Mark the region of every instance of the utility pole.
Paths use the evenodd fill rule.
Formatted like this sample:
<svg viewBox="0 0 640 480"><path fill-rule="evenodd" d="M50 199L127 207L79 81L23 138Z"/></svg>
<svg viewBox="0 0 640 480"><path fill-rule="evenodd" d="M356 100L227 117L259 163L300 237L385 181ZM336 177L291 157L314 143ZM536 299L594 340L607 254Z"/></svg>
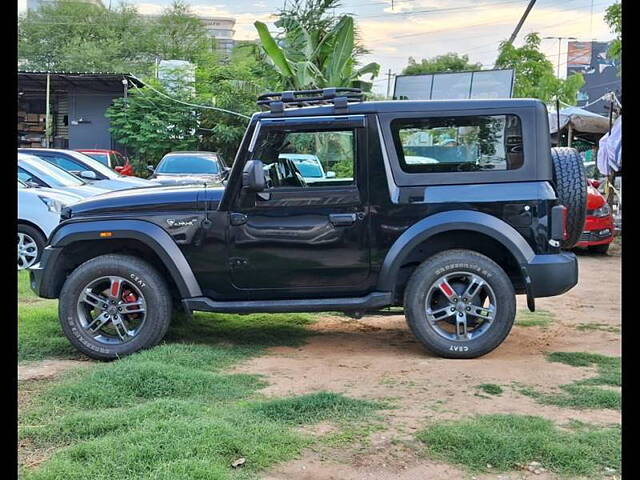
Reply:
<svg viewBox="0 0 640 480"><path fill-rule="evenodd" d="M549 36L543 37L545 39L557 39L558 41L558 47L557 68L557 77L560 78L560 63L561 47L561 43L563 39L570 40L577 40L577 38L575 37L550 36Z"/></svg>
<svg viewBox="0 0 640 480"><path fill-rule="evenodd" d="M512 44L520 30L530 11L533 7L536 1L537 0L530 0L530 1L526 9L516 27L508 41L508 43Z"/></svg>
<svg viewBox="0 0 640 480"><path fill-rule="evenodd" d="M387 89L386 98L388 99L390 98L390 94L391 80L392 76L391 69L389 69L387 74L385 75L388 77L387 80Z"/></svg>

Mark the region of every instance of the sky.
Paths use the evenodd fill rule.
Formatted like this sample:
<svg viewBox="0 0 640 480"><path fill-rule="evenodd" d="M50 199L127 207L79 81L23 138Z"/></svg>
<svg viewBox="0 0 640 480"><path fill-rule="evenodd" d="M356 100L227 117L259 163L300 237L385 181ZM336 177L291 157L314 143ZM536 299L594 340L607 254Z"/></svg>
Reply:
<svg viewBox="0 0 640 480"><path fill-rule="evenodd" d="M471 62L482 64L484 69L493 67L497 53L498 44L509 37L529 2L523 0L342 0L343 7L336 10L336 14L347 13L354 15L363 45L372 52L361 59L363 64L375 61L381 65L380 76L373 82L377 93L386 93L388 72L399 75L411 56L418 60L451 52L468 55ZM608 41L614 37L603 19L605 10L615 0L537 0L514 43L518 47L527 33L538 32L542 37L549 36L575 37L580 41ZM253 22L259 20L268 23L274 20L273 13L283 6L285 0L187 0L195 14L231 17L237 19L235 39L257 39ZM561 77L565 77L567 41L562 39L558 58L558 39L543 39L541 48L555 66L560 58ZM142 13L160 13L172 0L128 0ZM26 9L26 0L18 0L18 11ZM112 0L112 6L116 5L119 0ZM107 7L110 0L102 0ZM275 30L271 23L268 28Z"/></svg>

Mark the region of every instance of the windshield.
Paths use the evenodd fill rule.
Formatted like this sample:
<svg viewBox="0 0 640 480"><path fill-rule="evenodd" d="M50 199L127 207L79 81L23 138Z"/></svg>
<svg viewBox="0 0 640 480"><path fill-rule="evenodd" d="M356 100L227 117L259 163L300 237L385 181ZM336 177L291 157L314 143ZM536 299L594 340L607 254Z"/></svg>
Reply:
<svg viewBox="0 0 640 480"><path fill-rule="evenodd" d="M100 162L83 153L72 151L64 151L69 155L75 158L84 163L92 169L96 171L110 179L117 179L121 177L121 176Z"/></svg>
<svg viewBox="0 0 640 480"><path fill-rule="evenodd" d="M50 187L53 188L80 186L85 184L84 181L54 165L42 160L34 159L25 159L24 157L19 160L19 166L26 172L31 175L38 177Z"/></svg>
<svg viewBox="0 0 640 480"><path fill-rule="evenodd" d="M184 155L169 155L165 156L156 169L156 173L161 174L216 174L220 173L220 168L216 157L209 155Z"/></svg>
<svg viewBox="0 0 640 480"><path fill-rule="evenodd" d="M323 172L321 166L317 162L313 160L301 159L295 159L291 159L303 177L312 178L323 178Z"/></svg>
<svg viewBox="0 0 640 480"><path fill-rule="evenodd" d="M105 153L96 153L80 152L98 161L106 166L108 166L108 155Z"/></svg>

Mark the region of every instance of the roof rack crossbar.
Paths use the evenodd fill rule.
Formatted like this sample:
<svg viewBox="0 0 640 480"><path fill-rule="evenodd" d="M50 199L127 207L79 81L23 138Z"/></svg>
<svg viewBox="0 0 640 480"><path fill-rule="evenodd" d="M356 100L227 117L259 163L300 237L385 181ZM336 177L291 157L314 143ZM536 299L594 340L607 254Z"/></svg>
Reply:
<svg viewBox="0 0 640 480"><path fill-rule="evenodd" d="M337 108L346 108L350 102L363 102L363 95L361 90L356 88L338 87L331 88L276 92L271 92L263 94L258 97L257 104L261 106L269 107L272 113L282 113L286 107L297 107L327 105L333 105Z"/></svg>

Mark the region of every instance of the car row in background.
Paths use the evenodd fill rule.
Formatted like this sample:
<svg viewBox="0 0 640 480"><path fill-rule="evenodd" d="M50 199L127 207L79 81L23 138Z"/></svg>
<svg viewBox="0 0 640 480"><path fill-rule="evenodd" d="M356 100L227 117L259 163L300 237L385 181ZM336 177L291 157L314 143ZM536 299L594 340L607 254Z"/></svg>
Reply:
<svg viewBox="0 0 640 480"><path fill-rule="evenodd" d="M136 177L121 175L100 162L89 156L79 152L71 150L55 149L33 148L19 148L18 153L26 153L37 157L61 168L66 171L91 182L101 181L100 187L109 190L116 190L157 185L160 183Z"/></svg>
<svg viewBox="0 0 640 480"><path fill-rule="evenodd" d="M128 158L121 154L121 153L114 150L102 149L78 149L77 151L91 157L122 175L129 176L134 176L133 166Z"/></svg>
<svg viewBox="0 0 640 480"><path fill-rule="evenodd" d="M83 199L106 193L110 191L153 186L159 186L159 183L135 177L125 176L115 172L95 159L76 151L56 149L18 149L17 169L18 185L18 224L17 247L18 269L28 268L39 260L43 248L51 232L59 222L61 209Z"/></svg>
<svg viewBox="0 0 640 480"><path fill-rule="evenodd" d="M36 186L30 186L18 179L18 214L17 237L17 259L18 269L27 268L38 261L47 239L52 231L59 223L61 209L67 205L74 203L82 198L74 193Z"/></svg>

